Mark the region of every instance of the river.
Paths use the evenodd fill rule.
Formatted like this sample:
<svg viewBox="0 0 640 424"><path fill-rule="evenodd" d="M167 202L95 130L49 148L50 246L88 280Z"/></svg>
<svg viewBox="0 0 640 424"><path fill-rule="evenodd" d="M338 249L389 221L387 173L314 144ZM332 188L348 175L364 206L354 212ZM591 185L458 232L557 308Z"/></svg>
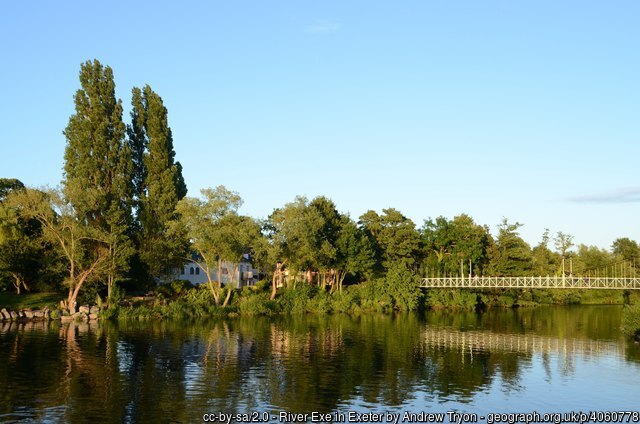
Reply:
<svg viewBox="0 0 640 424"><path fill-rule="evenodd" d="M193 323L178 322L120 323L0 323L0 422L201 422L220 418L234 422L254 418L256 422L330 421L351 422L447 420L487 423L514 413L549 414L578 412L637 411L628 416L633 423L640 410L640 347L620 332L621 306L567 306L509 310L493 309L483 313L432 311L422 314L343 316L293 316L270 318L256 317Z"/></svg>

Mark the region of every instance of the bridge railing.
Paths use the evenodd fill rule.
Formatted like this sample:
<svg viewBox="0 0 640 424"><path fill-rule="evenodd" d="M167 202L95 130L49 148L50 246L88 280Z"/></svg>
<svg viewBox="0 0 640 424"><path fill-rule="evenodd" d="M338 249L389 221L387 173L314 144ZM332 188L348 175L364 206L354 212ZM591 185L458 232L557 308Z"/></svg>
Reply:
<svg viewBox="0 0 640 424"><path fill-rule="evenodd" d="M459 348L470 352L477 351L499 351L539 353L566 353L573 354L577 353L595 355L617 352L619 348L617 342L612 342L584 339L567 339L529 334L499 334L486 331L463 331L442 328L426 327L422 332L423 341L428 348L434 347Z"/></svg>
<svg viewBox="0 0 640 424"><path fill-rule="evenodd" d="M582 277L543 276L505 277L450 277L422 278L420 281L420 287L429 288L543 288L566 289L609 289L632 290L640 290L640 278Z"/></svg>

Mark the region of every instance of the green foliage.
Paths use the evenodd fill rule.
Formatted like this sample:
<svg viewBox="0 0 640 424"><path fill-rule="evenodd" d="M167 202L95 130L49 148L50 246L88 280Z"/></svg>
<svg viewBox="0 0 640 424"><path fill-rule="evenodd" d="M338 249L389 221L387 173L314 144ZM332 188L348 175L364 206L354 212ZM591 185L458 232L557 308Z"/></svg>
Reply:
<svg viewBox="0 0 640 424"><path fill-rule="evenodd" d="M400 263L396 263L390 267L385 278L386 282L387 292L392 299L394 309L404 311L409 311L417 309L422 296L422 292L417 286L417 276L408 270L407 267Z"/></svg>
<svg viewBox="0 0 640 424"><path fill-rule="evenodd" d="M375 263L374 253L369 240L348 216L340 214L331 200L321 196L309 202L303 197L299 197L294 201L275 211L264 225L270 244L270 254L272 263L281 262L288 268L290 277L288 283L292 286L304 271L307 283L314 283L312 271L316 273L316 283L320 285L330 284L332 291L341 291L343 282L348 274L355 280L371 274Z"/></svg>
<svg viewBox="0 0 640 424"><path fill-rule="evenodd" d="M264 242L259 224L251 218L239 215L237 211L242 203L240 196L236 193L228 190L222 185L214 189L205 189L201 191L204 199L186 197L178 203L177 210L180 215L179 223L185 230L191 242L192 249L199 255L191 260L196 262L205 273L208 279L208 285L217 305L222 303L223 290L221 281L223 266L231 279L225 283L232 287L237 283L232 279L244 254L248 253L253 249L259 248ZM227 296L222 304L226 306L231 292L227 290ZM212 274L217 267L217 279L215 282Z"/></svg>
<svg viewBox="0 0 640 424"><path fill-rule="evenodd" d="M612 250L613 254L620 256L624 260L633 263L640 264L640 247L636 241L630 239L625 237L626 238L619 238L614 241L612 245Z"/></svg>
<svg viewBox="0 0 640 424"><path fill-rule="evenodd" d="M492 275L501 276L521 276L530 273L532 268L532 255L530 246L519 236L518 229L522 224L518 223L510 224L505 217L502 222L498 227L499 231L498 235L493 246L491 246L489 254L490 258L489 268L488 272Z"/></svg>
<svg viewBox="0 0 640 424"><path fill-rule="evenodd" d="M293 288L285 289L281 296L277 298L282 310L293 314L308 313L308 305L310 300L318 291L317 286L312 286L308 284L301 284L300 286L294 289Z"/></svg>
<svg viewBox="0 0 640 424"><path fill-rule="evenodd" d="M413 268L420 260L422 253L420 236L413 222L394 208L384 209L382 215L378 215L375 211L369 210L359 218L359 224L369 239L375 251L378 262L378 274L383 273L390 269L393 264L400 263Z"/></svg>
<svg viewBox="0 0 640 424"><path fill-rule="evenodd" d="M271 315L275 313L277 309L277 302L269 300L268 295L269 294L252 292L251 293L238 297L234 303L234 306L237 306L238 310L241 315L253 316L258 315Z"/></svg>
<svg viewBox="0 0 640 424"><path fill-rule="evenodd" d="M532 271L534 275L543 276L548 276L557 275L561 265L561 258L558 254L553 252L548 248L549 240L549 230L545 228L541 242L532 249Z"/></svg>
<svg viewBox="0 0 640 424"><path fill-rule="evenodd" d="M334 221L333 209L326 199L317 200L315 207L310 206L308 200L304 197L297 197L294 202L288 203L282 208L275 210L269 217L267 229L273 250L272 256L274 261L283 261L294 275L302 271L319 269L335 258L336 250L332 243L333 239L326 239L324 235L335 236L335 223L327 222L327 218L321 212L332 213L329 219Z"/></svg>
<svg viewBox="0 0 640 424"><path fill-rule="evenodd" d="M336 241L337 255L334 267L357 278L358 277L367 279L372 277L373 271L375 267L375 253L370 241L365 234L352 220L345 216L343 216L340 232ZM339 285L341 288L341 281Z"/></svg>
<svg viewBox="0 0 640 424"><path fill-rule="evenodd" d="M236 312L238 308L232 307L220 307L215 305L213 297L207 287L201 286L199 287L190 289L183 292L181 296L169 301L159 296L152 300L138 300L132 303L128 306L122 306L118 308L117 312L110 315L120 320L147 320L178 319L178 320L207 318L223 316L227 316Z"/></svg>
<svg viewBox="0 0 640 424"><path fill-rule="evenodd" d="M79 293L77 297L77 305L86 305L93 304L96 298L103 294L104 285L100 281L96 280L90 280L83 285L83 289Z"/></svg>
<svg viewBox="0 0 640 424"><path fill-rule="evenodd" d="M332 297L330 293L324 290L319 290L315 295L310 298L307 304L307 311L314 314L325 314L329 313L333 311L333 306Z"/></svg>
<svg viewBox="0 0 640 424"><path fill-rule="evenodd" d="M60 191L54 190L43 191L31 189L26 189L14 193L7 199L7 203L17 209L22 218L37 220L41 226L44 241L54 247L56 252L66 265L67 276L65 283L68 287L67 303L71 304L75 301L82 286L87 282L98 278L110 269L112 256L110 252L110 245L105 239L105 234L97 228L78 218L73 207Z"/></svg>
<svg viewBox="0 0 640 424"><path fill-rule="evenodd" d="M53 308L57 307L62 297L59 293L27 293L18 295L14 293L0 292L0 308L5 307L13 309L38 308L42 308L48 306Z"/></svg>
<svg viewBox="0 0 640 424"><path fill-rule="evenodd" d="M480 304L484 307L490 307L511 308L519 304L518 301L520 298L520 290L516 289L491 289L489 290L484 290L475 296L479 296ZM530 301L523 300L525 304ZM529 295L524 297L530 297Z"/></svg>
<svg viewBox="0 0 640 424"><path fill-rule="evenodd" d="M392 264L385 277L376 279L363 283L359 294L361 301L361 308L365 310L384 311L409 311L418 309L421 304L423 294L416 283L417 276L407 269L406 265L400 263Z"/></svg>
<svg viewBox="0 0 640 424"><path fill-rule="evenodd" d="M554 245L557 251L561 256L566 257L569 252L569 249L574 246L573 240L573 236L559 231L554 239Z"/></svg>
<svg viewBox="0 0 640 424"><path fill-rule="evenodd" d="M193 287L189 281L185 280L175 280L167 284L161 284L155 287L154 292L155 294L160 296L163 298L174 299L186 294Z"/></svg>
<svg viewBox="0 0 640 424"><path fill-rule="evenodd" d="M36 219L20 216L19 206L12 202L11 198L16 191L24 191L24 186L17 180L0 179L0 188L2 192L0 198L0 280L12 283L19 295L22 288L30 290L37 281L41 271L45 269L49 255L49 250L42 240L42 229L40 223Z"/></svg>
<svg viewBox="0 0 640 424"><path fill-rule="evenodd" d="M487 228L476 224L467 214L461 214L450 221L441 216L434 220L430 219L425 222L421 230L421 234L425 251L424 271L428 276L460 275L462 265L465 275L470 272L477 275L482 275L488 262L488 249L491 242L491 237ZM469 270L469 262L471 262L471 270Z"/></svg>
<svg viewBox="0 0 640 424"><path fill-rule="evenodd" d="M640 338L640 303L635 305L626 305L623 310L622 321L622 329L624 333L630 336L635 336L636 338Z"/></svg>
<svg viewBox="0 0 640 424"><path fill-rule="evenodd" d="M601 275L605 272L606 268L615 262L615 257L612 253L594 246L588 246L581 244L578 248L576 259L573 265L576 274L580 274Z"/></svg>
<svg viewBox="0 0 640 424"><path fill-rule="evenodd" d="M134 254L134 246L129 235L132 224L133 188L132 180L133 170L131 149L125 139L126 128L122 118L122 103L115 96L115 84L111 67L103 67L98 60L83 62L80 72L81 87L74 97L75 113L71 116L64 132L67 142L65 154L63 190L65 198L72 208L72 216L96 234L105 248L103 269L96 273L107 285L109 291L128 270L130 257Z"/></svg>
<svg viewBox="0 0 640 424"><path fill-rule="evenodd" d="M188 249L186 236L181 232L168 230L172 222L178 219L175 209L178 201L187 194L180 164L174 161L175 154L171 130L168 125L167 111L160 96L147 85L142 89L132 88L132 108L131 115L132 123L127 129L129 137L129 148L132 152L134 197L137 214L136 219L138 250L141 259L151 276L158 277L163 275L171 268L181 264Z"/></svg>
<svg viewBox="0 0 640 424"><path fill-rule="evenodd" d="M474 292L466 290L452 289L429 289L426 294L426 306L433 308L457 308L467 310L473 310L477 305L477 299L478 295Z"/></svg>
<svg viewBox="0 0 640 424"><path fill-rule="evenodd" d="M560 289L537 289L532 291L532 300L539 304L560 304L562 305L579 304L581 297L580 291Z"/></svg>
<svg viewBox="0 0 640 424"><path fill-rule="evenodd" d="M361 299L361 287L365 285L355 285L351 286L348 286L340 292L334 292L332 295L332 311L338 313L355 313L360 311Z"/></svg>

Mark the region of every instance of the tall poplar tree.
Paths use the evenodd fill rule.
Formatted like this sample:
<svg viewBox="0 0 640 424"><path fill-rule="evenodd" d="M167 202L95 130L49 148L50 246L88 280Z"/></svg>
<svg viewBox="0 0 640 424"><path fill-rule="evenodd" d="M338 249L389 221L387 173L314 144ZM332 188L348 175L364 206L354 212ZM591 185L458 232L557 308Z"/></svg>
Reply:
<svg viewBox="0 0 640 424"><path fill-rule="evenodd" d="M147 84L143 89L132 88L132 122L128 129L129 140L133 156L137 239L140 258L145 265L150 276L157 277L164 275L174 266L180 264L186 254L187 240L182 235L168 231L169 225L177 219L175 208L179 200L185 197L187 191L182 174L182 168L179 162L175 162L172 133L168 123L167 110L160 96L153 91Z"/></svg>
<svg viewBox="0 0 640 424"><path fill-rule="evenodd" d="M81 88L75 94L75 113L69 118L69 122L64 132L67 142L65 153L63 191L65 197L72 206L79 220L101 234L100 238L107 246L107 256L106 279L110 298L112 287L128 268L128 261L133 252L133 245L128 236L132 222L131 213L133 189L132 182L132 153L125 137L126 127L122 119L122 103L115 95L115 86L112 69L104 66L97 60L84 62L81 66L80 77Z"/></svg>

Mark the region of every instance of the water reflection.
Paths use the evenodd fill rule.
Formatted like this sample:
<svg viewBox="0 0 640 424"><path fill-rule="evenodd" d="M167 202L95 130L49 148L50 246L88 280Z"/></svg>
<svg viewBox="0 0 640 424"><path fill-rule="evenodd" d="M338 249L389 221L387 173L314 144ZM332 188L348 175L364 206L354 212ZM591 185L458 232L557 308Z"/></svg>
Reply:
<svg viewBox="0 0 640 424"><path fill-rule="evenodd" d="M531 410L536 400L552 406L555 397L563 397L564 411L584 405L598 406L580 388L607 385L607 397L599 397L604 406L632 406L634 385L640 375L640 348L620 335L620 309L613 306L490 311L485 314L441 312L414 315L345 317L296 316L273 319L244 319L186 324L171 322L115 324L1 323L0 335L0 421L9 422L26 418L44 422L144 422L153 420L181 422L200 422L203 413L261 411L326 412L340 410L414 410L421 409L502 410L506 408Z"/></svg>

